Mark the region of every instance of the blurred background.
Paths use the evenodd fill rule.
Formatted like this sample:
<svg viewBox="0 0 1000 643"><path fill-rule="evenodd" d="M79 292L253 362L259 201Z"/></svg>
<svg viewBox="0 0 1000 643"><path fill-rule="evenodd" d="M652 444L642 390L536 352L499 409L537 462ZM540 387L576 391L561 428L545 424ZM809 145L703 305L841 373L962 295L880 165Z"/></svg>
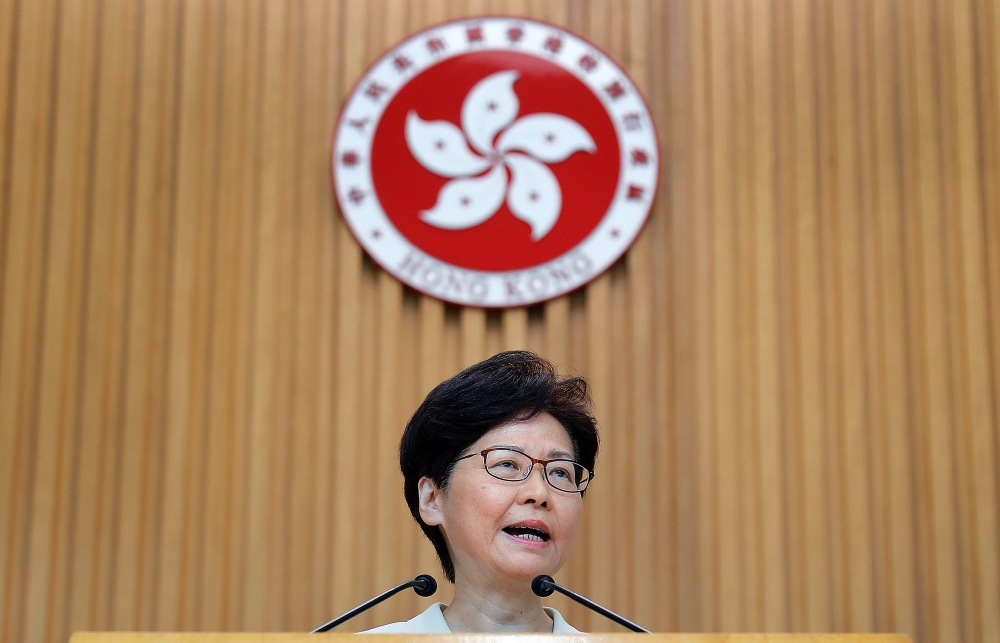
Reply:
<svg viewBox="0 0 1000 643"><path fill-rule="evenodd" d="M420 571L443 575L403 503L394 451L404 423L433 384L497 350L526 347L591 380L604 441L577 548L558 580L656 631L904 631L918 643L1000 641L1000 568L998 426L1000 391L1000 3L996 0L250 0L5 0L0 15L0 641L65 641L73 630L307 630ZM483 13L541 18L589 38L619 61L645 93L659 130L662 164L659 195L643 234L613 269L580 291L539 306L499 312L449 306L405 288L367 259L346 228L333 200L328 159L338 108L367 65L402 38L432 23ZM410 617L430 601L407 592L344 627L349 631ZM607 631L617 626L553 597L552 602L580 629Z"/></svg>

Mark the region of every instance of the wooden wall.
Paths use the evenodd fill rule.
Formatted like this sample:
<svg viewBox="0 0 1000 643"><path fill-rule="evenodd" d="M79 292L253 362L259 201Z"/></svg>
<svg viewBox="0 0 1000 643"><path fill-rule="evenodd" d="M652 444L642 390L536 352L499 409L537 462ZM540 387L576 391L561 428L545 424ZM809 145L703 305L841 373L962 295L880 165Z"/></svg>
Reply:
<svg viewBox="0 0 1000 643"><path fill-rule="evenodd" d="M402 502L393 454L402 424L432 384L501 348L528 347L591 379L604 442L577 549L561 580L656 630L901 631L922 643L1000 641L1000 564L998 426L1000 384L1000 2L900 0L412 0L4 0L0 16L0 641L62 641L78 629L304 630L418 571L441 574ZM581 291L542 306L499 313L450 307L406 289L366 259L336 211L328 174L329 142L340 101L368 63L403 36L434 22L483 12L541 17L589 37L623 63L644 90L659 126L663 163L659 199L643 235L616 267ZM410 593L351 623L355 629L409 616L427 602ZM580 628L609 629L607 622L557 601Z"/></svg>

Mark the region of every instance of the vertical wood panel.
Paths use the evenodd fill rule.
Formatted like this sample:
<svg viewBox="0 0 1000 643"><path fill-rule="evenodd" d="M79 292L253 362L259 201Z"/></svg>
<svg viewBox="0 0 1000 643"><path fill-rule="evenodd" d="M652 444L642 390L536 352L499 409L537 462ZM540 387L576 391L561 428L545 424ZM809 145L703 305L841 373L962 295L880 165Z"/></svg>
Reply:
<svg viewBox="0 0 1000 643"><path fill-rule="evenodd" d="M637 278L628 281L626 285L632 306L629 334L630 343L624 352L630 356L625 364L630 367L630 387L621 394L630 398L632 438L631 448L623 453L628 459L633 479L629 495L637 506L652 506L655 501L657 462L654 443L649 432L641 428L652 426L654 421L653 364L641 357L651 344L655 322L652 315L653 284L652 263L652 249L654 245L654 231L647 227L637 239L628 258L630 268ZM634 596L631 611L639 621L652 623L657 617L655 582L656 571L649 558L639 552L652 552L657 547L652 512L633 512L622 519L632 521L631 558L628 562L633 580L631 586ZM628 18L628 56L627 69L647 96L650 90L649 56L650 46L646 24L651 18L649 3L640 0L631 3Z"/></svg>
<svg viewBox="0 0 1000 643"><path fill-rule="evenodd" d="M242 625L256 630L272 628L273 606L280 596L281 580L275 572L276 561L270 546L277 530L282 528L283 512L275 513L275 487L280 485L272 442L279 424L276 373L282 362L280 339L284 321L290 311L280 305L285 284L280 280L288 274L282 271L293 214L288 206L290 200L284 188L281 151L291 136L287 104L277 96L289 96L292 88L288 86L289 48L287 42L288 17L282 7L269 3L261 3L263 15L260 36L260 147L254 198L258 200L260 209L256 232L254 314L252 347L254 358L247 431L246 496L245 604Z"/></svg>
<svg viewBox="0 0 1000 643"><path fill-rule="evenodd" d="M9 159L6 164L4 222L6 232L0 319L0 425L3 473L0 481L3 503L0 539L3 547L2 586L0 598L1 637L19 639L26 630L45 628L45 623L25 624L25 611L32 570L27 567L33 509L33 483L37 441L36 419L40 381L39 343L44 316L45 276L43 272L47 259L50 215L58 73L60 6L56 1L18 5L17 18L18 47L9 98L13 120Z"/></svg>
<svg viewBox="0 0 1000 643"><path fill-rule="evenodd" d="M892 4L875 4L872 9L873 19L874 56L882 62L875 71L876 145L878 160L873 180L878 187L877 215L878 239L882 276L877 295L884 314L883 327L878 333L883 337L885 357L884 384L886 395L884 416L880 421L882 438L887 454L883 468L878 471L889 505L884 521L888 551L886 599L889 604L886 627L915 636L917 631L915 538L912 499L913 472L910 458L911 440L910 423L912 418L907 373L910 369L906 338L907 293L904 277L906 249L903 243L904 223L901 210L903 197L900 190L902 180L900 126L895 109L899 94L897 80L898 41Z"/></svg>
<svg viewBox="0 0 1000 643"><path fill-rule="evenodd" d="M0 283L2 283L6 263L8 226L10 221L8 200L11 181L10 166L12 155L14 112L14 100L16 81L19 26L19 13L20 1L10 1L0 7L0 38L5 44L0 50L0 94L4 99L0 104L0 161L0 204L4 205L0 213Z"/></svg>
<svg viewBox="0 0 1000 643"><path fill-rule="evenodd" d="M315 557L311 579L311 622L320 622L335 609L332 600L332 567L334 536L333 488L337 473L334 464L334 433L332 429L335 410L335 361L333 356L336 337L336 262L335 249L330 241L335 238L339 218L335 215L321 218L320 238L324 240L320 248L318 289L316 303L320 316L315 349L319 356L316 388L318 397L311 402L316 405L317 455L317 468L312 495L315 514ZM318 80L317 94L323 101L324 113L312 115L322 125L331 122L337 110L340 96L339 78L342 55L337 40L328 37L340 24L344 7L342 2L323 3L323 20L313 26L321 51L323 58L322 75ZM333 211L333 197L324 176L311 176L310 192L305 195L304 206L307 211L315 210L316 216ZM326 147L311 160L319 166L327 161ZM303 134L312 131L312 125Z"/></svg>
<svg viewBox="0 0 1000 643"><path fill-rule="evenodd" d="M0 639L58 641L75 629L305 630L411 574L437 571L436 558L400 499L395 449L401 428L426 392L446 377L502 348L530 348L591 381L603 446L576 549L560 579L657 630L903 631L918 641L993 641L1000 633L1000 404L1000 9L994 0L849 1L481 0L94 3L49 0L4 3L0 11L0 552ZM366 258L336 210L329 179L329 139L342 100L369 63L405 35L447 19L487 13L541 18L581 33L622 63L649 101L661 140L661 184L652 216L629 254L587 288L533 308L494 312L445 305L407 289ZM385 604L344 630L407 617L431 601L409 595ZM575 625L599 632L615 627L558 596L553 601Z"/></svg>
<svg viewBox="0 0 1000 643"><path fill-rule="evenodd" d="M120 464L124 341L127 324L128 277L133 219L136 92L138 35L137 6L121 5L118 11L101 11L97 47L91 168L92 190L87 204L89 223L86 258L83 263L83 278L87 280L80 331L82 370L78 416L80 440L75 443L75 462L73 467L74 513L69 535L73 551L88 551L88 556L74 556L70 562L71 598L67 606L48 605L52 613L68 612L69 627L60 634L106 621L110 614L112 592L94 592L95 587L112 587Z"/></svg>
<svg viewBox="0 0 1000 643"><path fill-rule="evenodd" d="M786 541L785 563L787 567L786 593L787 627L793 631L806 631L808 593L806 585L805 562L807 543L804 536L803 503L806 479L802 461L803 433L801 342L802 335L797 321L800 308L797 277L801 269L799 245L798 195L795 191L796 155L795 93L778 91L782 87L795 87L794 24L790 3L774 6L774 93L775 129L774 170L775 174L774 197L776 209L774 230L776 247L775 268L778 328L780 398L784 467L785 520L783 525Z"/></svg>
<svg viewBox="0 0 1000 643"><path fill-rule="evenodd" d="M953 9L949 43L954 49L953 60L954 80L948 93L948 102L955 115L950 139L954 150L951 167L955 258L953 287L957 295L951 304L962 326L957 334L963 341L957 348L956 385L952 388L962 414L955 419L960 433L958 466L961 473L959 496L962 508L963 570L968 588L964 633L969 640L984 641L1000 636L1000 610L998 551L989 544L997 542L996 447L988 438L988 427L997 426L993 406L990 401L986 303L988 299L981 240L983 236L978 213L982 211L980 177L976 169L981 137L973 101L957 101L957 93L974 96L973 11L969 3L957 3Z"/></svg>
<svg viewBox="0 0 1000 643"><path fill-rule="evenodd" d="M871 387L867 380L865 356L869 349L864 342L864 320L868 314L864 307L863 288L866 279L862 263L862 219L870 216L863 206L860 194L861 173L865 168L860 159L860 148L865 142L860 139L859 87L867 73L857 59L857 12L850 3L835 3L833 19L833 58L837 62L832 80L836 97L836 134L833 143L836 150L836 184L832 186L832 193L838 253L835 258L839 273L836 277L838 293L839 338L841 397L836 403L843 427L840 442L842 453L840 458L842 494L840 510L842 514L843 583L845 627L853 631L868 631L873 627L871 607L873 600L871 584L870 473L866 415Z"/></svg>
<svg viewBox="0 0 1000 643"><path fill-rule="evenodd" d="M871 33L873 7L866 5L856 5L856 64L860 74L856 84L858 120L857 131L859 151L859 201L862 214L859 223L861 272L865 275L860 285L864 315L872 322L864 325L861 335L865 349L860 357L864 362L867 397L863 426L867 429L866 445L870 452L868 469L870 502L871 557L869 574L871 581L870 611L873 627L887 628L889 604L886 561L888 551L884 517L888 508L883 472L887 465L884 432L870 429L884 425L885 386L884 344L880 329L883 325L884 313L879 297L882 274L877 254L879 239L877 208L879 183L875 180L877 164L877 131L874 104L874 82ZM866 562L855 557L855 565Z"/></svg>
<svg viewBox="0 0 1000 643"><path fill-rule="evenodd" d="M712 184L710 188L713 207L712 219L715 278L713 290L715 359L712 366L716 376L717 386L715 409L718 455L711 472L718 490L717 533L718 544L719 606L718 627L723 631L734 631L742 628L742 575L740 567L740 536L741 532L737 478L740 459L737 446L737 428L735 414L736 377L730 363L735 347L736 328L734 251L735 237L733 226L735 193L732 177L734 162L732 110L732 16L721 0L712 3L709 30L712 88Z"/></svg>
<svg viewBox="0 0 1000 643"><path fill-rule="evenodd" d="M953 416L953 401L948 391L952 375L947 356L953 340L948 317L943 218L945 203L942 184L941 96L935 92L940 82L935 63L942 55L942 45L931 3L916 3L912 10L911 34L914 57L914 102L918 141L916 156L917 193L919 200L917 230L921 265L922 322L921 353L926 362L926 371L922 374L926 393L921 404L925 425L925 478L928 491L925 501L927 513L930 593L933 603L931 634L946 640L958 640L961 635L961 612L956 535L954 442L948 435Z"/></svg>
<svg viewBox="0 0 1000 643"><path fill-rule="evenodd" d="M602 426L609 427L612 416L612 359L610 307L611 301L611 271L600 276L591 283L586 292L586 372L594 390L594 406L598 417L604 418ZM594 590L593 599L602 604L612 605L614 600L614 582L615 568L613 556L615 531L613 527L612 506L615 500L613 481L598 487L588 494L587 511L588 528L584 532L588 538L588 583ZM598 45L608 50L612 38L611 7L605 3L591 1L588 6L590 35ZM612 460L620 432L608 430L601 436L604 461ZM585 622L588 629L602 631L609 627L594 615L589 613Z"/></svg>
<svg viewBox="0 0 1000 643"><path fill-rule="evenodd" d="M773 6L754 5L749 24L753 35L751 85L754 132L753 180L756 258L755 276L758 280L755 311L758 351L757 376L759 397L756 401L760 433L759 452L750 457L760 462L762 543L764 574L764 629L771 631L787 628L786 563L786 536L783 511L785 504L782 459L781 385L779 371L779 325L776 265L776 243L775 154L773 28Z"/></svg>
<svg viewBox="0 0 1000 643"><path fill-rule="evenodd" d="M25 638L57 638L65 635L65 619L48 619L50 606L63 613L67 612L66 593L56 591L67 584L67 559L71 550L74 504L71 500L76 481L73 477L78 449L76 441L82 383L78 380L85 351L81 346L80 327L87 310L89 253L92 247L93 158L96 112L100 101L94 98L101 40L101 12L98 7L64 7L61 13L59 65L53 167L52 214L49 261L46 270L44 335L42 340L38 447L32 503L33 514L28 555L31 570L26 593ZM89 55L78 56L81 49Z"/></svg>
<svg viewBox="0 0 1000 643"><path fill-rule="evenodd" d="M164 496L160 566L166 573L159 575L157 628L195 628L199 617L198 572L203 561L201 532L204 526L205 440L204 429L210 401L208 397L210 342L214 291L213 256L217 247L217 219L212 216L219 148L217 121L219 74L219 5L212 3L196 3L183 6L178 125L178 170L174 205L176 209L169 322L170 338L166 459L163 485L173 491ZM169 573L176 568L182 573Z"/></svg>
<svg viewBox="0 0 1000 643"><path fill-rule="evenodd" d="M989 351L991 366L989 374L992 385L991 403L993 416L993 457L989 458L977 450L980 457L987 458L987 464L994 466L994 493L1000 493L1000 456L996 436L996 428L1000 411L1000 307L997 296L1000 291L1000 217L988 215L1000 211L1000 135L998 119L991 117L1000 111L1000 9L995 2L977 2L975 7L976 49L977 124L980 135L981 154L979 171L982 188L982 216L987 302L990 335ZM983 427L983 433L988 434L991 427Z"/></svg>
<svg viewBox="0 0 1000 643"><path fill-rule="evenodd" d="M677 627L682 630L696 629L700 620L698 558L700 548L698 526L698 477L695 473L699 452L695 431L690 430L696 426L695 386L694 377L675 378L669 412L671 419L670 431L673 435L673 483L667 488L675 503L676 571L676 593ZM694 341L695 332L692 312L694 299L693 240L694 217L686 215L695 205L695 196L691 187L693 176L691 163L683 163L671 168L666 189L670 196L668 213L671 228L670 259L672 267L672 296L678 309L685 311L673 320L670 338L674 345L674 369L694 373L696 360ZM690 84L691 80L691 38L689 32L690 9L682 3L675 3L668 8L672 36L667 54L671 62L668 78L670 86ZM696 155L692 135L693 106L688 93L670 92L670 115L667 153L675 159ZM682 475L689 466L692 475Z"/></svg>
<svg viewBox="0 0 1000 643"><path fill-rule="evenodd" d="M766 578L761 489L759 382L758 375L759 354L757 320L757 291L760 286L756 278L756 219L754 211L755 189L754 174L757 169L754 146L753 75L754 59L752 23L752 1L734 2L732 35L734 54L733 93L734 101L734 134L737 158L741 160L734 169L735 181L734 225L736 236L734 264L736 288L735 307L737 316L735 356L728 366L736 371L735 418L737 429L739 503L741 515L741 564L743 571L742 628L761 632L765 627Z"/></svg>

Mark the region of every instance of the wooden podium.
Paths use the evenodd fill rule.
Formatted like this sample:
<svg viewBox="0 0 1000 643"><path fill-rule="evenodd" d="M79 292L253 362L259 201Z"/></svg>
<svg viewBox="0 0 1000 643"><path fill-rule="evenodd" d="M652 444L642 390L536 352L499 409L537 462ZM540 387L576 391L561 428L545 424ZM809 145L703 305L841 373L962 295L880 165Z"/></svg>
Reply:
<svg viewBox="0 0 1000 643"><path fill-rule="evenodd" d="M555 639L561 643L636 643L643 640L649 643L910 643L909 637L901 634L873 634L741 633L668 633L660 634L605 633L601 634L412 634L369 634L360 640L369 643L424 643L443 638L449 643L511 643L515 640L527 643L538 643ZM330 643L359 643L355 634L328 633L320 634L296 633L173 633L169 632L147 633L125 632L77 632L71 638L69 643L308 643L318 641Z"/></svg>

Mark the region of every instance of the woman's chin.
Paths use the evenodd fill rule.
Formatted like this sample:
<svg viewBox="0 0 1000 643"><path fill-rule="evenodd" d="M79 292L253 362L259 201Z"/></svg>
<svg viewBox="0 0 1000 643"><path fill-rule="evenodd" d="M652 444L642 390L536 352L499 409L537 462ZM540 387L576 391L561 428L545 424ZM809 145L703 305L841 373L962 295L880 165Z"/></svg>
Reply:
<svg viewBox="0 0 1000 643"><path fill-rule="evenodd" d="M515 582L517 585L528 584L537 576L541 574L553 575L554 570L547 566L533 565L535 566L523 565L508 565L499 571L507 578Z"/></svg>
<svg viewBox="0 0 1000 643"><path fill-rule="evenodd" d="M497 565L497 570L505 577L522 581L529 582L541 574L554 575L562 565L538 556L515 556L507 557Z"/></svg>

